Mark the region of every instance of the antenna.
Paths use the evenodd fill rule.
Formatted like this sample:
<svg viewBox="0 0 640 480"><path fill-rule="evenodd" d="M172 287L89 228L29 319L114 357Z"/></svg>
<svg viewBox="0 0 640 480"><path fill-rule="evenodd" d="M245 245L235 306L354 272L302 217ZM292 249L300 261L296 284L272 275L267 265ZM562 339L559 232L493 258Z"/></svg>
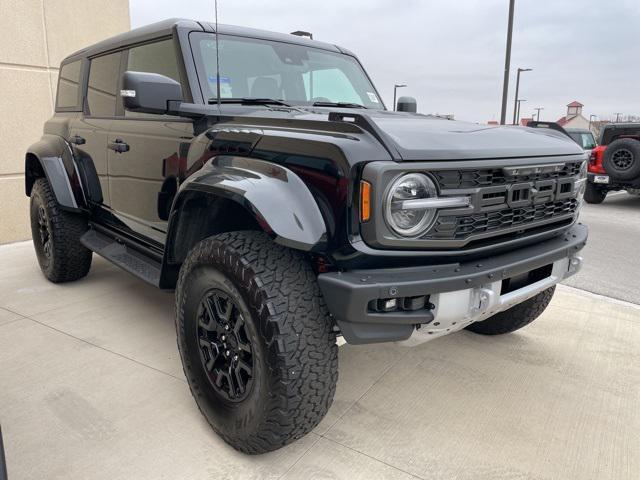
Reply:
<svg viewBox="0 0 640 480"><path fill-rule="evenodd" d="M221 100L220 73L219 52L218 29L218 1L214 0L215 12L215 27L216 49L216 79L217 97L217 101L218 109L221 110Z"/></svg>

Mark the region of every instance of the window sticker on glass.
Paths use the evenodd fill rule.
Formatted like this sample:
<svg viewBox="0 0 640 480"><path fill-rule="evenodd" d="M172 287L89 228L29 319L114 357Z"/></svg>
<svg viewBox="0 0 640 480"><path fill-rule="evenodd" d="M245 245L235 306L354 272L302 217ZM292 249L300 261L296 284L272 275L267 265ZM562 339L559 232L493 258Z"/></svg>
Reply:
<svg viewBox="0 0 640 480"><path fill-rule="evenodd" d="M366 92L371 102L375 103L379 103L378 99L375 93L371 92Z"/></svg>
<svg viewBox="0 0 640 480"><path fill-rule="evenodd" d="M229 77L221 76L220 79L220 94L221 98L230 98L233 96L232 93L231 81ZM208 81L211 87L213 92L217 92L217 85L216 87L217 78L215 75L211 75L208 77Z"/></svg>

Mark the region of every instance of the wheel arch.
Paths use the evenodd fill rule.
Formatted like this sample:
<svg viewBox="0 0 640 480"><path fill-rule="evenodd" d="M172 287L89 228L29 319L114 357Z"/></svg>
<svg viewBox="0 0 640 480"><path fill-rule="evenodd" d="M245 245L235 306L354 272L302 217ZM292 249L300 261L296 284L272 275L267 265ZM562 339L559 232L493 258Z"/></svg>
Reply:
<svg viewBox="0 0 640 480"><path fill-rule="evenodd" d="M53 191L56 200L61 208L73 211L82 211L86 204L84 194L71 149L63 138L55 135L44 135L41 140L30 146L25 156L25 194L30 197L35 181L39 178L46 178Z"/></svg>
<svg viewBox="0 0 640 480"><path fill-rule="evenodd" d="M326 245L327 235L326 224L319 207L306 185L294 172L282 166L268 162L244 157L221 156L206 164L203 168L183 182L173 202L170 215L163 264L161 288L172 288L176 283L180 267L190 250L200 241L212 235L241 230L261 230L271 236L275 242L287 247L303 251L316 251Z"/></svg>

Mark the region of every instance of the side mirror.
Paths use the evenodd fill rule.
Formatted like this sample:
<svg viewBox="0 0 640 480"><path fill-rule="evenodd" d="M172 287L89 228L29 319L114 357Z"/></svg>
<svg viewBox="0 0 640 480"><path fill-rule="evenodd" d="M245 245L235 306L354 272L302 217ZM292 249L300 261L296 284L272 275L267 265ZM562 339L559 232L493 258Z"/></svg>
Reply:
<svg viewBox="0 0 640 480"><path fill-rule="evenodd" d="M396 110L399 111L404 112L417 113L417 102L415 98L407 96L403 96L398 98Z"/></svg>
<svg viewBox="0 0 640 480"><path fill-rule="evenodd" d="M170 78L160 74L130 71L126 71L123 76L123 86L121 91L121 95L125 109L143 113L164 114L175 112L179 103L182 102L182 89L180 83Z"/></svg>

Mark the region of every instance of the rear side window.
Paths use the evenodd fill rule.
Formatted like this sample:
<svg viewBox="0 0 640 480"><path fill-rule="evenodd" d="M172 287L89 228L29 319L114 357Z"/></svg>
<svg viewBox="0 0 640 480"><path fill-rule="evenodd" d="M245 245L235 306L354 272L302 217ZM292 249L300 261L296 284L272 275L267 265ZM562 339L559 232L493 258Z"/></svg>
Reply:
<svg viewBox="0 0 640 480"><path fill-rule="evenodd" d="M87 94L87 102L90 115L95 116L104 116L111 117L115 115L117 98L118 78L120 66L121 52L116 53L94 58L91 61L89 75Z"/></svg>
<svg viewBox="0 0 640 480"><path fill-rule="evenodd" d="M80 111L80 88L81 62L79 59L78 61L72 62L62 65L59 73L58 84L56 99L56 111Z"/></svg>

